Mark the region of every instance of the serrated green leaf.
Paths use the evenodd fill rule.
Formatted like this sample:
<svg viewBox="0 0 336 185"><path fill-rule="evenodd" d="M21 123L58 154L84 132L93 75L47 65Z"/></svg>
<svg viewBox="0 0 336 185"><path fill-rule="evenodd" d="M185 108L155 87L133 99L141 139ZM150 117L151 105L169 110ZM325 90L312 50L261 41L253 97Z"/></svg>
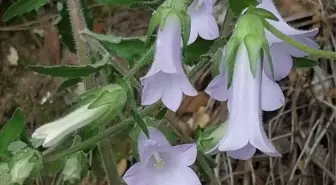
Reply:
<svg viewBox="0 0 336 185"><path fill-rule="evenodd" d="M89 31L91 30L86 29L82 31L81 30L81 34L85 34L90 36L96 38L97 40L104 41L111 43L117 44L121 42L122 41L122 37L110 35L100 34Z"/></svg>
<svg viewBox="0 0 336 185"><path fill-rule="evenodd" d="M308 68L313 67L319 64L319 62L317 61L306 58L300 58L292 57L293 59L293 67L300 68Z"/></svg>
<svg viewBox="0 0 336 185"><path fill-rule="evenodd" d="M108 56L104 56L102 60L94 64L90 65L65 65L49 66L33 65L27 66L29 69L40 74L53 76L67 78L78 78L88 76L101 70L107 64L108 60Z"/></svg>
<svg viewBox="0 0 336 185"><path fill-rule="evenodd" d="M60 92L74 85L75 85L80 82L84 80L81 78L70 78L72 79L67 79L63 81L61 85L58 87L57 92Z"/></svg>
<svg viewBox="0 0 336 185"><path fill-rule="evenodd" d="M279 21L279 19L271 12L267 10L260 8L251 8L248 12L252 14L257 15L259 17L260 17L276 21Z"/></svg>
<svg viewBox="0 0 336 185"><path fill-rule="evenodd" d="M252 6L256 6L257 4L257 0L228 0L229 4L229 7L234 14L234 15L239 16L240 16L240 15L244 9L249 7Z"/></svg>
<svg viewBox="0 0 336 185"><path fill-rule="evenodd" d="M5 12L3 17L2 20L6 22L15 17L19 15L22 15L33 10L37 10L36 11L41 7L45 5L48 1L49 0L19 0L13 3Z"/></svg>
<svg viewBox="0 0 336 185"><path fill-rule="evenodd" d="M254 78L256 77L257 67L257 65L261 65L262 64L257 64L257 62L260 57L260 51L262 48L263 40L260 40L260 38L254 35L248 35L244 38L244 42L248 53L250 68L250 69Z"/></svg>
<svg viewBox="0 0 336 185"><path fill-rule="evenodd" d="M6 150L10 143L11 143L17 139L24 130L25 126L24 114L19 108L18 109L17 108L12 116L5 125L0 131L0 154L4 152Z"/></svg>

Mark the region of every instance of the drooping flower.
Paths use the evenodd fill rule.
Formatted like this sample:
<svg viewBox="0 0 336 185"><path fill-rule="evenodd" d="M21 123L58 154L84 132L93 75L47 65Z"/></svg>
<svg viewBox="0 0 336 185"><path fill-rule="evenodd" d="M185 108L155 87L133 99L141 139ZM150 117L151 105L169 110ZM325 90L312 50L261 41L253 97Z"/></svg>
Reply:
<svg viewBox="0 0 336 185"><path fill-rule="evenodd" d="M162 31L159 31L157 38L156 45L156 50L153 63L150 69L146 75L141 78L141 82L144 87L142 94L142 105L150 105L156 102L160 99L167 107L173 111L177 110L182 100L183 93L190 96L197 96L197 91L193 87L185 74L183 70L182 64L181 43L181 27L179 19L175 16L169 16L164 27Z"/></svg>
<svg viewBox="0 0 336 185"><path fill-rule="evenodd" d="M197 39L198 35L204 39L207 40L213 40L219 37L219 29L215 19L213 15L214 3L216 2L213 0L194 0L190 6L188 8L188 14L190 15L191 21L190 35L189 39L188 44L192 44Z"/></svg>
<svg viewBox="0 0 336 185"><path fill-rule="evenodd" d="M44 140L42 147L50 147L58 143L68 135L73 132L81 128L95 120L96 120L104 114L105 110L108 105L104 105L94 109L90 109L88 108L90 104L81 107L72 112L66 116L62 118L49 123L43 125L34 131L32 135L33 138L38 139Z"/></svg>
<svg viewBox="0 0 336 185"><path fill-rule="evenodd" d="M278 109L285 103L284 96L280 88L272 79L272 74L266 53L262 63L259 55L256 64L256 73L254 77L251 71L249 55L246 43L240 43L235 62L231 88L227 89L228 77L228 71L223 69L226 64L226 49L224 49L222 62L220 66L220 73L209 85L206 90L209 95L220 101L228 100L229 115L227 132L222 140L217 146L219 151L227 151L230 156L234 158L246 160L253 156L257 148L270 156L280 156L280 155L267 137L262 124L262 110L271 111ZM307 54L285 43L267 31L265 31L265 36L268 42L274 70L274 80L280 80L288 75L292 67L292 56L297 57L302 57L307 55ZM273 13L279 18L279 22L268 20L270 23L284 33L303 43L313 47L319 47L311 38L317 34L317 30L302 31L292 28L283 20L273 4L272 0L264 0L257 7L263 8Z"/></svg>
<svg viewBox="0 0 336 185"><path fill-rule="evenodd" d="M117 110L122 109L126 103L127 99L126 92L124 88L118 85L114 84L110 84L87 92L78 97L77 108L65 116L59 119L43 125L35 130L31 137L38 140L43 140L42 147L50 147L57 144L67 136L71 133L95 121L99 122L103 122L113 117L116 114L112 114Z"/></svg>
<svg viewBox="0 0 336 185"><path fill-rule="evenodd" d="M196 144L184 144L176 146L171 146L163 134L155 128L148 128L150 139L146 137L142 132L138 139L138 150L140 158L140 161L131 167L125 174L123 178L128 185L172 185L170 184L178 185L201 185L200 181L196 174L189 166L195 162L197 154Z"/></svg>

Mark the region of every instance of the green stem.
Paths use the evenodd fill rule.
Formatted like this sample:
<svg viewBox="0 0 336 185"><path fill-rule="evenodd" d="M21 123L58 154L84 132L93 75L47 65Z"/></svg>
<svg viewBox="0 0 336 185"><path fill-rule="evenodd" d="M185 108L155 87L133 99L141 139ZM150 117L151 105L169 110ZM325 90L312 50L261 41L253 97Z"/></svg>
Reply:
<svg viewBox="0 0 336 185"><path fill-rule="evenodd" d="M280 39L293 46L307 53L323 58L336 59L336 52L329 51L325 51L312 48L306 45L299 42L283 33L266 21L264 19L264 24L265 28Z"/></svg>
<svg viewBox="0 0 336 185"><path fill-rule="evenodd" d="M155 44L152 44L148 50L146 52L140 59L130 70L127 75L124 76L124 79L128 80L132 78L138 71L138 70L146 64L149 60L153 58L155 48Z"/></svg>
<svg viewBox="0 0 336 185"><path fill-rule="evenodd" d="M85 65L90 64L89 52L89 48L85 41L82 40L80 35L80 31L86 29L86 22L82 12L81 3L80 5L80 0L67 0L68 11L70 16L71 21L71 25L74 39L77 51L78 63L81 64ZM86 78L84 83L85 87L85 89L89 89L93 87L94 85L94 79L93 77L90 77Z"/></svg>
<svg viewBox="0 0 336 185"><path fill-rule="evenodd" d="M114 154L112 150L112 148L111 143L110 143L108 138L101 140L98 146L100 154L103 164L105 171L106 176L108 177L108 181L110 185L121 185L122 183L122 182L119 175L115 161Z"/></svg>

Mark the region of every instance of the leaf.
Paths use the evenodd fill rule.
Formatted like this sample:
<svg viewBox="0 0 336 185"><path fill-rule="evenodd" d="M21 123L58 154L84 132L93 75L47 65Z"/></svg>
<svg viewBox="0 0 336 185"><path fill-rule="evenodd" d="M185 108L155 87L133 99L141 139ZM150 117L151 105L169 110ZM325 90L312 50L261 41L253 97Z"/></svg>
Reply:
<svg viewBox="0 0 336 185"><path fill-rule="evenodd" d="M240 16L240 15L244 9L250 7L248 6L253 6L257 5L257 0L228 0L229 4L229 7L234 14L234 15L239 16Z"/></svg>
<svg viewBox="0 0 336 185"><path fill-rule="evenodd" d="M21 150L27 146L27 144L19 140L17 141L15 141L10 144L7 149L7 150L13 154L14 154Z"/></svg>
<svg viewBox="0 0 336 185"><path fill-rule="evenodd" d="M82 81L84 79L80 78L72 78L64 80L60 86L58 87L57 92L60 92L68 88L69 87L70 87Z"/></svg>
<svg viewBox="0 0 336 185"><path fill-rule="evenodd" d="M306 58L300 58L292 57L293 59L293 67L299 68L303 68L307 67L310 68L308 67L313 67L319 64L319 62L317 61Z"/></svg>
<svg viewBox="0 0 336 185"><path fill-rule="evenodd" d="M116 55L117 55L125 59L132 65L133 65L136 60L141 57L142 54L146 52L148 48L146 47L145 42L139 39L134 39L132 40L124 40L117 44L109 43L105 42L104 44L103 42L104 47L109 51L112 51L116 53Z"/></svg>
<svg viewBox="0 0 336 185"><path fill-rule="evenodd" d="M226 122L219 125L215 125L207 128L202 132L197 140L197 143L198 147L201 151L206 153L215 149L213 148L216 147L225 135L227 128L227 122Z"/></svg>
<svg viewBox="0 0 336 185"><path fill-rule="evenodd" d="M17 109L16 109L13 115L8 121L2 129L1 128L0 135L0 154L4 152L6 150L10 143L11 143L17 139L24 130L25 126L24 114L19 108Z"/></svg>
<svg viewBox="0 0 336 185"><path fill-rule="evenodd" d="M144 120L142 118L138 112L137 107L133 93L131 88L129 84L123 79L119 79L119 83L125 90L126 88L127 94L127 98L129 102L130 103L132 116L135 121L137 124L142 130L149 139L149 133L146 125Z"/></svg>
<svg viewBox="0 0 336 185"><path fill-rule="evenodd" d="M6 10L2 19L2 20L6 22L15 17L19 15L22 15L33 10L37 11L40 7L44 6L48 1L49 0L18 0L13 4Z"/></svg>
<svg viewBox="0 0 336 185"><path fill-rule="evenodd" d="M27 66L29 69L40 74L67 78L78 78L88 76L94 73L99 71L106 65L108 60L108 56L104 56L102 60L94 64L90 65L63 65L49 66L35 65L31 65Z"/></svg>
<svg viewBox="0 0 336 185"><path fill-rule="evenodd" d="M185 55L184 60L185 63L189 65L193 65L197 63L200 59L201 56L209 51L210 47L213 45L214 41L212 40L206 40L199 38L192 44L187 46Z"/></svg>
<svg viewBox="0 0 336 185"><path fill-rule="evenodd" d="M122 37L110 35L100 34L89 31L91 30L86 29L82 31L81 34L85 34L95 38L101 41L106 41L106 42L118 44L119 43L122 41Z"/></svg>

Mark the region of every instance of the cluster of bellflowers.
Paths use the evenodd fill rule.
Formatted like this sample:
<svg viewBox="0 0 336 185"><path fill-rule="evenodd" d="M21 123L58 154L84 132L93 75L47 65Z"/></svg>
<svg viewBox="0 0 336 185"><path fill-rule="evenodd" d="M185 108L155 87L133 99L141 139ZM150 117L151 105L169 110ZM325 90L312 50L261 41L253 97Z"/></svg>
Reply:
<svg viewBox="0 0 336 185"><path fill-rule="evenodd" d="M286 43L265 29L263 20L267 22L288 36L303 44L316 48L320 46L313 40L319 29L305 30L297 30L287 24L278 11L272 0L263 0L255 7L246 9L239 18L233 33L223 51L221 63L219 68L220 74L214 78L205 91L213 98L219 101L227 101L229 113L226 132L218 144L207 153L225 152L234 159L249 160L255 153L257 149L270 156L279 157L281 156L265 133L262 118L262 111L275 111L285 104L285 97L280 87L276 82L286 77L290 72L293 66L292 57L304 57L308 54ZM169 15L164 17L166 19L165 24L160 24L156 42L156 51L153 63L147 74L140 79L143 86L142 99L142 105L150 105L161 100L166 107L173 111L177 110L181 103L183 94L190 96L196 96L197 92L193 87L183 70L181 48L186 44L192 44L198 36L208 40L219 38L219 29L213 16L214 0L195 0L187 9L191 21L190 28L190 36L188 42L184 42L184 26L185 21L172 11ZM271 18L266 19L257 13L252 13L253 9L271 13ZM126 181L130 185L135 181Z"/></svg>

